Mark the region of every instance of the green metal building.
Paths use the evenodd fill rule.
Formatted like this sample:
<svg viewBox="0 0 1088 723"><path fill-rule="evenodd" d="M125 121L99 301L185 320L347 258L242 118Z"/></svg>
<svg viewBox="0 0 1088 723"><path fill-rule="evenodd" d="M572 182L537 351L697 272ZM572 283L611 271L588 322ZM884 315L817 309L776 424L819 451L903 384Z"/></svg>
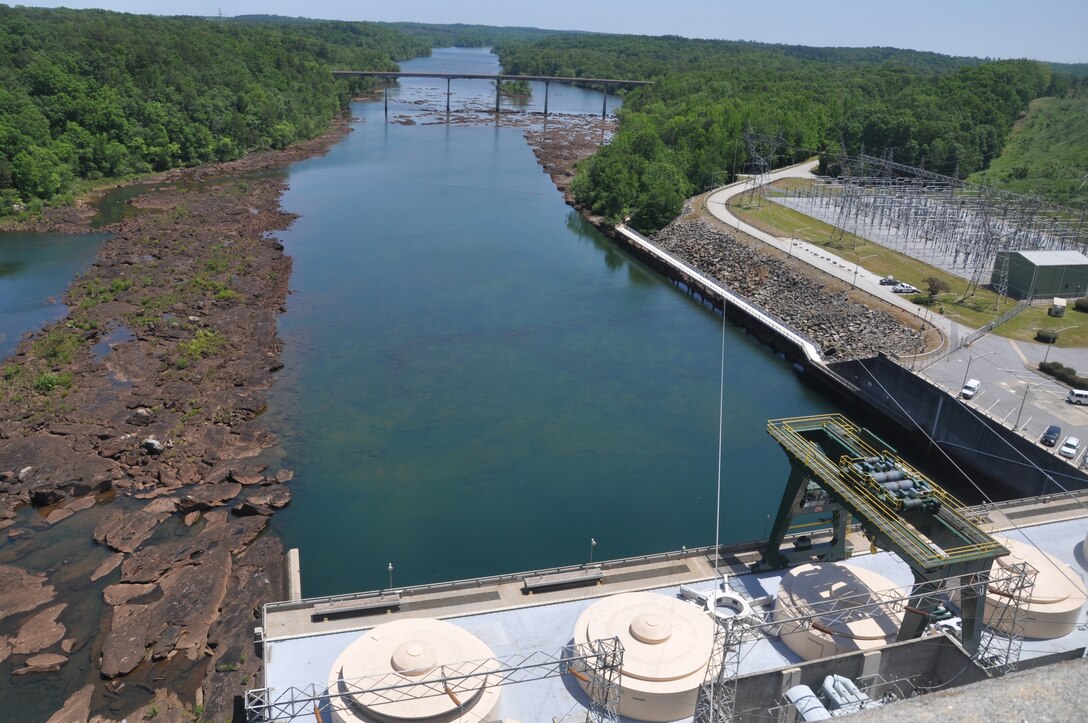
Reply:
<svg viewBox="0 0 1088 723"><path fill-rule="evenodd" d="M1003 268L1007 258L1008 274L1008 296L1018 299L1052 298L1056 297L1077 298L1088 296L1088 257L1081 252L1069 250L1051 251L1014 251L998 252L991 279L991 286L999 287Z"/></svg>

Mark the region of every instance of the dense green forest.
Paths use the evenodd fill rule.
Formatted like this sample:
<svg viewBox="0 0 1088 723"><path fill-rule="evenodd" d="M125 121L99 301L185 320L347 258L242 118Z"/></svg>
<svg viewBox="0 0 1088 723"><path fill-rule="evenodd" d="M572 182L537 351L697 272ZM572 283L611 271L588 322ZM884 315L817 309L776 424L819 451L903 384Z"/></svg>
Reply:
<svg viewBox="0 0 1088 723"><path fill-rule="evenodd" d="M332 80L330 68L395 69L395 60L429 54L429 44L385 27L367 23L325 22L288 23L227 21L193 18L170 18L99 11L44 10L0 5L0 215L66 193L78 179L99 179L235 158L253 149L280 148L296 140L317 135L361 87L361 81Z"/></svg>
<svg viewBox="0 0 1088 723"><path fill-rule="evenodd" d="M584 33L521 27L502 27L466 24L434 24L411 22L381 23L394 30L427 43L432 47L484 47L491 46L504 42L529 42L557 35L562 32L567 35L576 36Z"/></svg>
<svg viewBox="0 0 1088 723"><path fill-rule="evenodd" d="M1054 202L1072 206L1088 207L1088 90L1062 98L1050 97L1033 100L1027 115L1014 126L1002 153L986 170L974 174L968 179L974 182L999 186L1018 193L1033 194L1037 193Z"/></svg>
<svg viewBox="0 0 1088 723"><path fill-rule="evenodd" d="M506 72L654 79L655 84L630 93L620 111L620 127L612 142L583 165L572 187L578 201L614 222L629 216L638 228L657 229L677 214L685 197L749 169L749 148L742 139L746 129L782 141L762 144L756 151L780 165L822 152L865 152L961 178L986 167L1001 151L1013 125L1035 97L1064 94L1078 81L1044 63L1029 61L984 61L885 48L813 48L665 37L553 36L532 43L511 41L495 46Z"/></svg>

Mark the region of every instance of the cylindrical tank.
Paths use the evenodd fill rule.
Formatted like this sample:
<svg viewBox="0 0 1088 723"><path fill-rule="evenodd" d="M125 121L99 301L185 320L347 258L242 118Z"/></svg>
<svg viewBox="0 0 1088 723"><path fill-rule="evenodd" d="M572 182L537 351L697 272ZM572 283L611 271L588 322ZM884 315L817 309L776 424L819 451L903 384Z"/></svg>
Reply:
<svg viewBox="0 0 1088 723"><path fill-rule="evenodd" d="M1024 542L1003 538L1002 543L1010 550L1010 554L997 559L990 570L996 581L989 586L986 597L986 620L988 625L1006 634L1010 632L1013 617L1009 609L1015 592L1000 581L1018 563L1026 563L1036 574L1033 586L1023 592L1018 623L1025 638L1050 639L1064 636L1073 631L1088 600L1088 592L1080 572L1048 553Z"/></svg>
<svg viewBox="0 0 1088 723"><path fill-rule="evenodd" d="M879 600L873 593L893 589L897 585L875 572L842 563L803 564L790 570L783 576L775 603L774 620L783 622L779 637L790 649L806 661L844 653L881 647L895 640L902 622L902 613L871 605ZM804 621L792 621L805 616L812 616Z"/></svg>
<svg viewBox="0 0 1088 723"><path fill-rule="evenodd" d="M341 693L340 704L332 713L334 723L397 723L408 720L417 723L477 723L488 719L499 698L499 688L489 676L473 677L457 683L455 689L445 689L443 694L435 695L435 686L446 688L440 683L425 684L455 673L449 666L471 661L486 661L494 657L490 648L476 637L456 625L433 619L403 619L378 626L366 632L346 648L336 660L330 672L329 691ZM415 682L422 684L417 687L401 687L394 693L370 693L367 689Z"/></svg>
<svg viewBox="0 0 1088 723"><path fill-rule="evenodd" d="M622 668L619 713L626 718L649 721L671 721L693 716L697 691L704 678L713 647L715 624L702 608L665 595L647 592L617 594L597 601L583 612L575 626L574 641L583 644L593 640L618 637L624 649Z"/></svg>

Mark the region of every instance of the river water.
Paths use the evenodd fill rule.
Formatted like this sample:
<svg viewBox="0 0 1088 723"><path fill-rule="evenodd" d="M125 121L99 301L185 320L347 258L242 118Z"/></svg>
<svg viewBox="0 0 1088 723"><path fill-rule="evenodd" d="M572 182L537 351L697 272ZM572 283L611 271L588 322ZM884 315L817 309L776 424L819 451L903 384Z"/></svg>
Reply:
<svg viewBox="0 0 1088 723"><path fill-rule="evenodd" d="M67 310L61 300L72 279L89 266L106 235L102 234L73 235L38 233L1 233L0 238L0 360L13 353L24 333L36 331L46 324L64 316Z"/></svg>
<svg viewBox="0 0 1088 723"><path fill-rule="evenodd" d="M286 366L271 393L271 415L295 473L294 502L273 521L288 545L300 547L304 595L312 596L387 586L389 562L397 586L585 562L591 552L597 560L713 543L722 318L619 249L567 207L524 141L523 130L485 119L480 126L429 124L425 107L445 109L445 81L418 80L390 93L390 118L416 117L416 125L385 121L383 103L355 104L356 129L325 156L292 165L284 206L301 217L282 237L294 264L287 312L279 318ZM721 540L746 540L762 535L789 473L786 457L766 433L767 419L835 410L802 384L792 367L732 325L726 329L725 430ZM402 70L498 72L497 61L485 50L448 49L402 64ZM552 85L551 112L600 113L601 94ZM493 85L454 80L452 107L470 95L493 102ZM543 104L540 86L532 103Z"/></svg>

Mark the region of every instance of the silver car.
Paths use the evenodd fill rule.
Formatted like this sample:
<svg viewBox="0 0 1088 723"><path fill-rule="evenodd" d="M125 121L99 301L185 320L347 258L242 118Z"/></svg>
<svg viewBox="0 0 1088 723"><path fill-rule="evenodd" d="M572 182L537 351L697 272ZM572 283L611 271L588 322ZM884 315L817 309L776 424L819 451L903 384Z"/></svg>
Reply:
<svg viewBox="0 0 1088 723"><path fill-rule="evenodd" d="M1079 438L1071 436L1067 436L1058 450L1058 454L1069 459L1073 459L1078 454L1080 442Z"/></svg>

